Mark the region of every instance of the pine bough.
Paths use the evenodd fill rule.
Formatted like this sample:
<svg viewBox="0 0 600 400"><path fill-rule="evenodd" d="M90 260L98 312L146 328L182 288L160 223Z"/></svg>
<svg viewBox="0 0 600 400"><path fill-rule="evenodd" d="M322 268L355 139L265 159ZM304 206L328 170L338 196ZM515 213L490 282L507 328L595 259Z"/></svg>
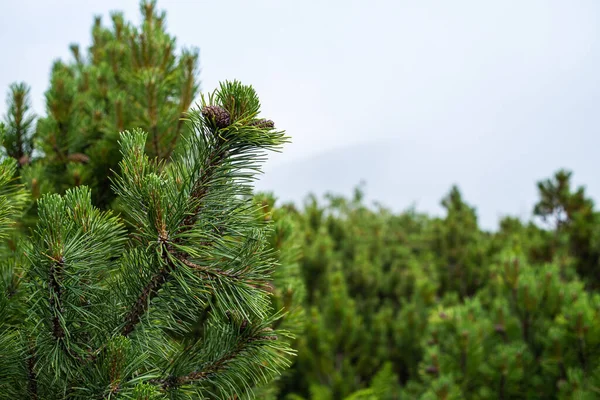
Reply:
<svg viewBox="0 0 600 400"><path fill-rule="evenodd" d="M30 240L3 250L0 289L0 398L37 399L222 399L251 397L254 386L268 382L288 366L291 351L281 333L270 328L281 315L270 308L269 281L276 262L265 240L270 225L256 216L251 199L252 185L268 150L278 151L288 138L270 121L258 118L260 103L253 89L236 81L223 83L217 91L202 99L201 109L188 113L191 130L184 149L168 163L151 160L145 155L146 134L138 130L121 134L122 158L119 175L112 181L124 216L101 211L91 204L91 192L85 187L70 189L65 195L49 194L38 201L39 220ZM25 194L10 182L15 166L6 160L0 167L0 235L8 232L11 222L25 205Z"/></svg>

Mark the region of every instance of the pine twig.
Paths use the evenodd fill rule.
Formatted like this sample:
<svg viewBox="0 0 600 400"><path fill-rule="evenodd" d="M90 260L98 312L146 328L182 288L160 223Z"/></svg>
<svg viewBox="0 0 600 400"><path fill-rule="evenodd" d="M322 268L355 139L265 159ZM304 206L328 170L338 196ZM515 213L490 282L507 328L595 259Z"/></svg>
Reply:
<svg viewBox="0 0 600 400"><path fill-rule="evenodd" d="M37 376L35 372L35 352L33 347L30 343L29 350L29 356L27 360L28 380L28 390L29 394L33 400L38 400Z"/></svg>
<svg viewBox="0 0 600 400"><path fill-rule="evenodd" d="M122 332L123 336L128 336L134 329L146 312L152 299L156 296L164 284L168 281L170 274L176 267L172 260L168 255L171 254L167 240L166 231L159 239L164 247L163 250L163 258L166 262L166 266L160 269L158 273L151 278L150 282L145 286L137 300L132 307L125 320L126 322ZM200 209L200 205L201 201L208 193L207 185L215 169L224 158L224 152L220 152L221 156L215 157L219 152L216 148L211 154L210 159L214 159L214 162L209 163L207 170L195 184L191 195L198 203L194 210L184 220L181 226L185 230L191 229L194 220L197 216ZM174 257L184 263L180 257Z"/></svg>
<svg viewBox="0 0 600 400"><path fill-rule="evenodd" d="M159 289L168 281L170 274L170 268L172 265L168 264L167 266L162 268L157 274L153 276L149 283L145 287L125 319L126 323L122 331L122 336L129 336L139 322L142 315L144 315L148 308L149 304L158 293Z"/></svg>
<svg viewBox="0 0 600 400"><path fill-rule="evenodd" d="M158 384L165 390L173 389L182 385L200 382L221 371L227 368L227 363L239 356L245 350L246 346L255 341L259 340L259 336L249 336L238 342L235 348L207 366L201 371L195 371L186 375L180 376L170 376L164 379L158 379L153 381L153 383ZM276 340L276 336L266 336L265 339L272 340Z"/></svg>
<svg viewBox="0 0 600 400"><path fill-rule="evenodd" d="M59 340L65 337L65 333L64 330L60 324L60 319L57 310L60 310L62 306L61 302L62 294L62 289L60 283L62 279L62 271L64 267L64 260L62 256L58 259L52 258L53 261L50 267L49 276L49 300L50 308L54 314L52 318L52 332L55 339Z"/></svg>
<svg viewBox="0 0 600 400"><path fill-rule="evenodd" d="M49 273L49 298L50 308L53 312L52 321L52 335L59 344L63 351L70 356L78 361L83 362L84 360L77 354L67 346L64 340L66 333L60 322L60 318L59 314L62 309L62 293L63 295L61 284L65 261L62 255L58 259L51 257L52 261Z"/></svg>

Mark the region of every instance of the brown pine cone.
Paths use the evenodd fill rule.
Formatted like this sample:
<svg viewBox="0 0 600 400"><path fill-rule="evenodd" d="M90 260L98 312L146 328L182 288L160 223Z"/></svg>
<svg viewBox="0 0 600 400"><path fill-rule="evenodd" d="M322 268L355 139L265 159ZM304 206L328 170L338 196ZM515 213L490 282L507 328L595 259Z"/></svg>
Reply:
<svg viewBox="0 0 600 400"><path fill-rule="evenodd" d="M230 115L228 111L221 107L217 106L205 106L202 110L203 116L215 124L217 128L221 129L226 127L230 125Z"/></svg>

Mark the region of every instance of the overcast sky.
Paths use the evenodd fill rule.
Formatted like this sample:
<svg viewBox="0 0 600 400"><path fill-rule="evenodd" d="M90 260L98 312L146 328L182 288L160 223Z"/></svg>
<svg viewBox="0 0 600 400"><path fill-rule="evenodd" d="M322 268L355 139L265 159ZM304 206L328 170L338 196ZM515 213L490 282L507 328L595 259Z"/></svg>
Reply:
<svg viewBox="0 0 600 400"><path fill-rule="evenodd" d="M585 184L593 199L600 199L600 3L596 0L461 1L291 0L186 1L162 0L157 5L167 11L167 26L180 45L200 47L202 90L213 90L220 79L239 79L254 86L262 99L264 113L292 136L293 143L268 163L258 188L272 190L283 200L301 201L308 191L350 194L353 186L365 179L367 196L399 211L415 203L418 210L439 213L439 202L452 183L458 183L469 203L476 205L483 227L495 228L499 216L509 214L528 218L536 198L535 182L563 167L574 171L576 183ZM4 93L11 82L23 80L31 85L35 111L44 113L43 94L47 87L52 60L69 57L68 43L89 44L93 15L101 13L108 24L108 12L119 8L129 20L140 21L137 0L18 0L0 0L0 88ZM1 101L0 113L7 109Z"/></svg>

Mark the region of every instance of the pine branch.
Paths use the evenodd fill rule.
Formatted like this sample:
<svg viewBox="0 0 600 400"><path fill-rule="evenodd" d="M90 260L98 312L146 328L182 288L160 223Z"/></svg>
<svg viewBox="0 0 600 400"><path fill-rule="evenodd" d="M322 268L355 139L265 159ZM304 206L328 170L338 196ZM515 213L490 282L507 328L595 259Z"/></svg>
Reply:
<svg viewBox="0 0 600 400"><path fill-rule="evenodd" d="M159 291L162 287L170 278L171 274L177 267L175 261L191 269L200 274L210 277L224 279L232 281L244 281L243 276L243 271L232 273L218 269L201 266L192 262L182 252L175 252L169 244L165 243L162 248L164 265L151 279L142 291L140 295L125 319L126 323L122 330L123 336L127 336L132 333L136 325L140 322L141 318L147 311L150 303L157 296Z"/></svg>
<svg viewBox="0 0 600 400"><path fill-rule="evenodd" d="M185 258L182 254L177 254L173 253L172 255L180 262L186 266L201 274L208 276L228 279L231 280L238 281L242 280L240 272L236 273L232 273L218 269L213 269L206 267L201 266L194 263Z"/></svg>
<svg viewBox="0 0 600 400"><path fill-rule="evenodd" d="M150 302L158 293L161 288L169 279L171 272L175 270L176 266L173 262L171 257L164 257L165 266L160 269L158 273L153 276L141 292L139 297L132 307L126 318L126 323L122 331L123 336L128 336L134 330L136 325L140 322L142 316L147 312ZM208 192L206 184L210 179L211 174L205 173L195 185L191 196L198 204L194 212L184 219L182 226L186 230L190 230L194 220L197 216L201 200L206 196ZM164 231L159 239L163 245L166 245L168 234ZM209 164L208 171L214 172L218 163ZM192 264L180 257L174 257L184 264ZM164 256L169 253L169 246L164 246L163 251Z"/></svg>
<svg viewBox="0 0 600 400"><path fill-rule="evenodd" d="M122 273L115 284L125 308L119 318L122 322L118 329L122 337L135 342L143 340L149 364L164 371L160 379L150 373L146 382L166 390L205 381L210 386L191 388L199 393L211 393L215 388L224 395L244 391L256 382L263 381L287 366L288 342L279 343L273 333L248 326L257 323L265 329L264 319L271 323L270 303L265 288L274 264L273 256L265 243L265 222L255 218L256 205L245 197L251 194L251 182L265 156L263 150L276 149L287 140L283 132L275 131L271 122L256 119L258 102L253 89L236 84L222 85L229 108L210 102L201 111L190 113L193 131L185 151L170 163L150 161L144 150L154 139L140 130L122 136L121 174L113 180L114 187L128 213L139 243L124 257ZM108 378L103 394L117 390L121 396L130 388L125 377L120 383ZM232 311L246 322L241 331L220 319ZM152 339L175 339L170 350L155 348ZM191 365L203 366L200 372L190 372ZM105 347L96 352L101 359L107 354ZM146 316L157 323L145 325ZM254 370L259 359L266 364ZM231 101L230 96L238 96L241 101Z"/></svg>
<svg viewBox="0 0 600 400"><path fill-rule="evenodd" d="M27 361L28 390L29 394L33 400L37 400L38 398L37 375L35 371L35 350L31 344L29 350L29 355Z"/></svg>
<svg viewBox="0 0 600 400"><path fill-rule="evenodd" d="M153 383L160 385L164 391L176 388L183 385L199 383L228 368L228 363L241 356L243 352L247 350L252 343L261 340L277 340L277 336L273 333L271 328L266 328L257 331L255 335L246 336L239 340L234 348L216 360L210 363L200 371L195 371L183 376L173 376L163 379L154 380ZM265 335L265 331L270 334Z"/></svg>
<svg viewBox="0 0 600 400"><path fill-rule="evenodd" d="M34 304L29 316L33 325L46 329L36 332L52 347L52 358L43 355L38 359L40 370L45 371L55 365L60 352L65 354L72 365L80 365L95 359L94 350L106 339L107 333L102 326L111 313L106 306L110 304L103 281L114 271L115 253L122 251L125 241L123 225L108 212L102 212L91 205L91 192L85 186L67 191L64 196L48 195L41 198L38 203L40 219L27 255L32 264L28 272L37 293L46 294Z"/></svg>
<svg viewBox="0 0 600 400"><path fill-rule="evenodd" d="M150 303L157 294L160 289L168 280L170 276L170 269L174 266L170 263L164 267L155 275L151 279L143 290L135 303L127 315L126 320L125 318L126 323L121 332L123 336L129 336L140 321L142 316L147 312Z"/></svg>
<svg viewBox="0 0 600 400"><path fill-rule="evenodd" d="M49 302L50 308L53 314L52 321L52 333L55 339L59 340L65 337L65 333L63 328L60 323L60 317L58 311L62 309L62 291L60 281L62 281L62 273L64 265L64 260L62 256L58 260L53 258L50 266L48 288L49 286Z"/></svg>
<svg viewBox="0 0 600 400"><path fill-rule="evenodd" d="M184 232L189 231L193 226L202 207L202 201L207 195L209 190L208 185L214 175L216 170L224 161L227 155L227 152L217 146L210 154L208 158L209 161L205 171L201 175L194 185L190 196L191 200L195 202L195 205L190 213L186 216L181 225L181 231Z"/></svg>
<svg viewBox="0 0 600 400"><path fill-rule="evenodd" d="M52 334L54 338L60 346L63 351L74 359L80 362L86 361L65 343L66 333L61 323L61 314L63 311L63 301L62 303L63 291L62 287L65 262L62 255L57 258L51 257L52 261L50 265L48 276L49 300L50 309L53 315L52 318Z"/></svg>
<svg viewBox="0 0 600 400"><path fill-rule="evenodd" d="M170 275L176 268L173 259L205 275L237 280L238 277L221 270L202 267L190 261L183 252L173 252L168 240L169 234L163 226L159 233L159 241L163 247L161 251L165 265L153 276L142 290L138 298L127 315L125 325L122 331L125 336L129 335L140 321L143 314L147 312L150 302L168 280ZM214 178L220 166L225 164L229 153L226 148L226 142L218 138L211 143L209 152L204 163L205 167L193 184L189 197L189 201L192 205L192 209L182 221L178 230L178 235L173 244L178 245L182 244L184 235L182 234L192 229L203 205L203 201L209 193L210 183ZM223 109L218 111L229 121L229 114ZM212 244L204 242L203 246L212 246ZM209 135L217 134L209 131Z"/></svg>

